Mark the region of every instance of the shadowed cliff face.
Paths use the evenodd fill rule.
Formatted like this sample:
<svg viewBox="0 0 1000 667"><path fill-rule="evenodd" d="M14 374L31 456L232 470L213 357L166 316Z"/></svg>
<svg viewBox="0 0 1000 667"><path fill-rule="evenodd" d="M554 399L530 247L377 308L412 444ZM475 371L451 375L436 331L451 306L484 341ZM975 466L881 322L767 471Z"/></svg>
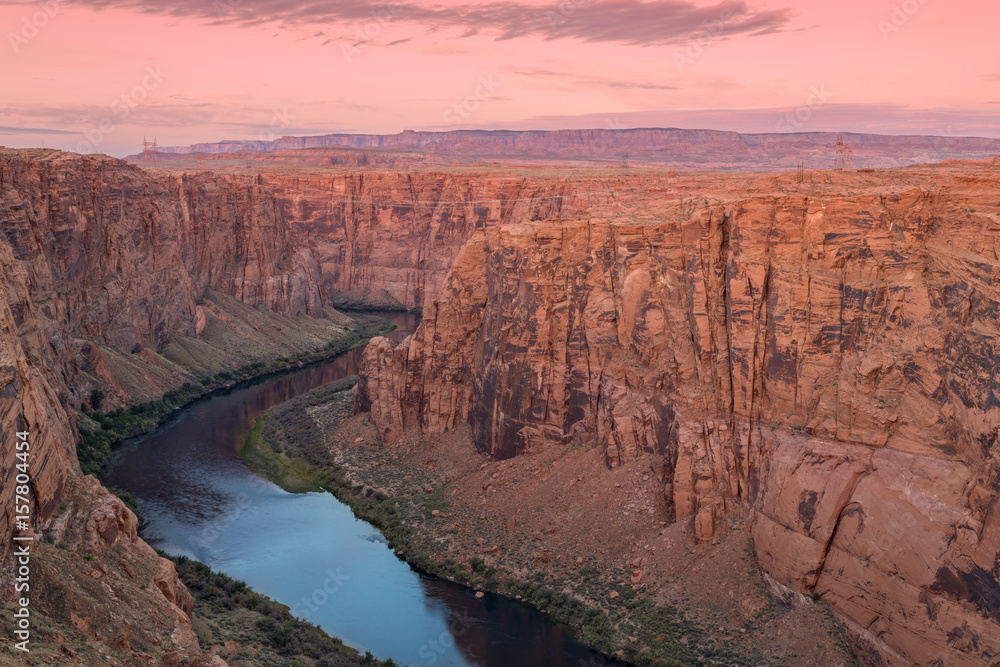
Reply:
<svg viewBox="0 0 1000 667"><path fill-rule="evenodd" d="M411 424L432 437L465 420L471 424L477 448L494 458L509 458L530 449L581 442L602 448L611 468L638 457L649 457L676 520L691 519L697 540L713 538L729 512L749 517L758 556L776 591L793 600L799 593L820 593L853 631L875 645L892 665L926 664L935 657L951 665L983 665L1000 654L1000 522L993 516L998 477L995 444L1000 417L993 376L998 354L997 217L963 211L950 196L913 190L899 194L832 197L773 196L700 207L687 222L641 225L580 221L478 229L461 251L436 301L427 305L419 331L394 349L382 338L368 345L357 401L391 444Z"/></svg>
<svg viewBox="0 0 1000 667"><path fill-rule="evenodd" d="M316 260L278 213L273 200L256 187L236 186L211 174L175 176L154 175L105 156L85 157L51 152L36 159L14 152L0 156L0 215L3 237L28 271L35 300L41 304L39 313L70 331L122 347L140 343L158 349L172 333L193 328L196 304L207 287L232 295L246 303L289 314L322 314L322 292Z"/></svg>
<svg viewBox="0 0 1000 667"><path fill-rule="evenodd" d="M326 286L331 293L348 292L361 303L369 300L375 305L385 306L384 290L397 307L416 308L435 298L459 249L475 230L489 226L561 218L569 213L576 215L587 206L587 195L580 196L581 185L585 190L590 183L482 174L372 172L326 175L282 176L276 168L268 166L258 180L275 197L283 217L314 240L320 257ZM591 199L609 199L607 190Z"/></svg>
<svg viewBox="0 0 1000 667"><path fill-rule="evenodd" d="M4 435L0 439L0 461L4 462L0 475L0 500L3 504L3 538L0 544L0 561L9 549L13 526L17 469L15 463L16 432L28 431L30 451L29 465L31 498L36 521L40 523L54 511L68 474L79 471L75 453L76 431L60 397L60 390L65 396L65 387L50 365L53 348L59 339L50 340L48 333L35 316L31 299L27 271L14 260L10 247L0 242L0 385L0 426Z"/></svg>

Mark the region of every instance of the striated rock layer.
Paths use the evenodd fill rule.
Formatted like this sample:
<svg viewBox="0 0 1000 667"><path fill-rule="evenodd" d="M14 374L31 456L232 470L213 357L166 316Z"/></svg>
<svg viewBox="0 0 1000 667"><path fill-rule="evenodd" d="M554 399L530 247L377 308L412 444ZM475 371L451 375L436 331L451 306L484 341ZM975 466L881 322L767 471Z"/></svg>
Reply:
<svg viewBox="0 0 1000 667"><path fill-rule="evenodd" d="M320 257L325 285L331 293L345 293L345 305L416 308L435 297L459 249L476 229L503 224L560 218L568 212L579 213L587 204L588 195L579 192L593 185L581 179L574 181L469 173L456 174L379 171L332 174L315 173L283 174L276 165L262 165L256 182L274 195L283 217L313 240ZM609 189L604 184L595 199L609 199Z"/></svg>
<svg viewBox="0 0 1000 667"><path fill-rule="evenodd" d="M705 205L687 219L646 225L611 221L570 221L477 229L456 260L437 300L426 305L420 329L395 349L383 338L367 347L355 409L368 411L388 444L413 425L431 437L469 421L477 448L494 459L511 458L527 450L581 442L602 448L608 467L646 456L661 482L673 520L691 520L697 540L711 540L733 513L750 519L757 556L776 592L793 601L801 594L821 594L851 630L892 665L945 663L953 666L1000 665L1000 524L994 507L1000 483L996 444L1000 415L993 371L1000 352L998 329L1000 223L995 215L970 212L949 194L910 191L834 196L776 194Z"/></svg>
<svg viewBox="0 0 1000 667"><path fill-rule="evenodd" d="M322 315L322 293L316 259L278 212L275 201L258 187L236 186L211 174L166 176L152 174L105 156L75 156L53 152L35 157L20 151L0 154L0 215L3 237L29 273L35 300L44 304L40 314L72 331L124 347L139 343L158 349L174 332L194 333L197 301L208 287L280 313Z"/></svg>

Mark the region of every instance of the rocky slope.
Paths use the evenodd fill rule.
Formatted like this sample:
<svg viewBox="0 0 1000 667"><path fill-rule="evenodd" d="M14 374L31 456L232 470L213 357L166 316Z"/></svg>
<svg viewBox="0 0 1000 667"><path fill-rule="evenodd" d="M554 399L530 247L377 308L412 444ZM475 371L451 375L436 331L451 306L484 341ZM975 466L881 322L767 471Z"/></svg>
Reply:
<svg viewBox="0 0 1000 667"><path fill-rule="evenodd" d="M329 313L314 252L281 216L275 201L258 187L238 187L215 175L181 176L151 175L114 158L77 156L51 151L0 151L0 414L0 499L2 509L0 557L9 555L14 524L15 431L29 432L31 527L17 531L47 542L37 545L36 577L42 592L37 623L54 622L54 637L65 631L64 622L85 638L103 643L104 664L124 664L153 652L173 664L196 657L203 666L225 664L201 654L191 629L189 596L170 565L136 537L136 517L92 478L80 478L74 409L86 401L92 380L137 391L161 391L205 372L216 371L219 360L198 351L236 358L246 349L292 349L300 337L321 347L334 323L320 318ZM7 558L0 587L5 602L14 596ZM240 338L211 331L228 327L242 328L243 349L230 349ZM285 334L251 330L256 325L278 329L287 326ZM143 628L132 624L137 614L150 620Z"/></svg>
<svg viewBox="0 0 1000 667"><path fill-rule="evenodd" d="M864 645L876 649L870 664L990 665L1000 654L1000 534L993 507L998 477L995 443L1000 417L992 379L997 347L997 231L996 175L987 164L915 189L892 173L846 177L832 193L778 178L755 189L765 194L707 199L674 221L638 225L624 217L478 229L460 253L436 302L427 305L417 334L394 349L383 338L368 345L356 408L368 411L388 444L415 425L431 438L467 420L477 448L496 460L577 442L601 449L608 469L645 460L659 479L666 521L690 522L697 542L716 538L733 515L748 519L758 557L776 593L793 603L806 593L822 596Z"/></svg>
<svg viewBox="0 0 1000 667"><path fill-rule="evenodd" d="M56 336L44 362L60 372L62 383L70 388L80 368L81 340L137 353L144 348L159 351L173 335L199 337L206 324L206 311L198 305L208 288L229 295L245 304L283 314L322 317L325 299L316 254L281 216L274 200L258 187L233 184L212 174L157 176L107 157L83 157L51 151L11 151L0 154L0 233L29 280L35 313Z"/></svg>

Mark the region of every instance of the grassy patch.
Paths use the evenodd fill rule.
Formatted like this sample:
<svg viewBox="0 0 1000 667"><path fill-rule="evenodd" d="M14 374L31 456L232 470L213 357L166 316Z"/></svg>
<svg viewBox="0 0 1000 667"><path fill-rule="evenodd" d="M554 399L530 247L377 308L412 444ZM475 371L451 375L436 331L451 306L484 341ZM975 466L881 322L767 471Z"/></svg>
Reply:
<svg viewBox="0 0 1000 667"><path fill-rule="evenodd" d="M255 427L242 437L239 451L241 459L252 469L262 476L289 492L297 493L322 491L321 480L300 457L290 456L272 449L261 435L266 419L263 415L256 419Z"/></svg>

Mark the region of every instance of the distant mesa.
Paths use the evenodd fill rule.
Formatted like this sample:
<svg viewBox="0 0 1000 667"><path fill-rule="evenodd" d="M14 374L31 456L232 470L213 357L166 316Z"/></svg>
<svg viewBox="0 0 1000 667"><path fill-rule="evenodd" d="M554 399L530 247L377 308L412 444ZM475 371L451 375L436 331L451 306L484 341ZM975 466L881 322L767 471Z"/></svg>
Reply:
<svg viewBox="0 0 1000 667"><path fill-rule="evenodd" d="M351 150L380 154L434 156L436 165L480 163L561 165L568 166L666 166L694 170L729 171L795 170L801 162L805 169L840 168L851 164L836 152L839 139L850 147L854 168L885 168L958 159L991 159L1000 154L1000 139L910 135L906 136L831 132L780 133L743 133L707 129L637 128L631 129L535 130L529 131L499 130L403 131L396 134L330 134L314 136L284 137L273 140L228 140L184 146L156 146L158 160L175 160L198 153L207 156L245 152L272 153L310 149ZM399 166L357 159L353 166ZM125 158L131 161L143 161L149 157L141 153Z"/></svg>

